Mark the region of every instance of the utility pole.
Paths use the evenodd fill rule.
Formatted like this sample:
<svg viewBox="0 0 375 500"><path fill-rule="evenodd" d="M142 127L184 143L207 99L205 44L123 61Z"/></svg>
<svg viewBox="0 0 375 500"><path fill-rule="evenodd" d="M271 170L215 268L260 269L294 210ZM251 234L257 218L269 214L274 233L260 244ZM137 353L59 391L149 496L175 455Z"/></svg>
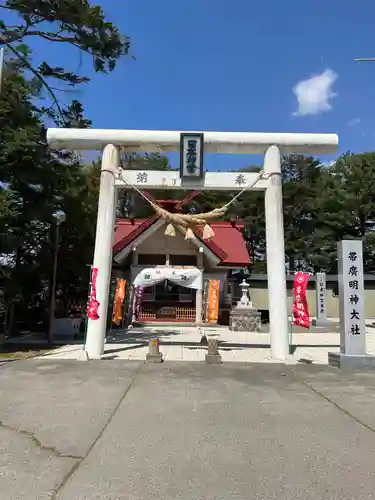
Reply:
<svg viewBox="0 0 375 500"><path fill-rule="evenodd" d="M2 91L3 80L4 78L3 72L4 74L4 47L0 48L0 95Z"/></svg>
<svg viewBox="0 0 375 500"><path fill-rule="evenodd" d="M60 226L65 220L65 213L60 211L54 214L55 224L55 234L54 251L53 270L50 301L49 311L48 334L48 344L51 345L53 337L53 333L55 317L56 301L56 292L57 270L58 257L59 243L59 234Z"/></svg>

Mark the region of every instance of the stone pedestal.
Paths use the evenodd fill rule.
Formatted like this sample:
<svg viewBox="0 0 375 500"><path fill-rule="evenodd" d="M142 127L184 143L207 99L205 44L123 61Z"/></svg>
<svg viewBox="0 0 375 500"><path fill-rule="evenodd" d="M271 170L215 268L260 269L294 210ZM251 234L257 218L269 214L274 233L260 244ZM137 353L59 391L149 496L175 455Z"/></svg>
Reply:
<svg viewBox="0 0 375 500"><path fill-rule="evenodd" d="M233 331L261 332L261 313L252 307L242 307L236 306L230 313L229 328Z"/></svg>
<svg viewBox="0 0 375 500"><path fill-rule="evenodd" d="M149 351L146 356L146 361L149 363L161 363L163 360L162 353L160 353L159 348L159 339L157 338L151 338L149 342Z"/></svg>
<svg viewBox="0 0 375 500"><path fill-rule="evenodd" d="M84 349L79 351L77 358L78 361L89 361L89 357L87 351Z"/></svg>
<svg viewBox="0 0 375 500"><path fill-rule="evenodd" d="M222 363L222 359L218 349L219 344L219 340L217 336L208 336L207 341L208 351L205 357L205 359L206 363L211 364L220 364Z"/></svg>
<svg viewBox="0 0 375 500"><path fill-rule="evenodd" d="M348 354L337 352L328 352L328 364L331 366L342 369L351 370L375 369L375 356L368 354Z"/></svg>

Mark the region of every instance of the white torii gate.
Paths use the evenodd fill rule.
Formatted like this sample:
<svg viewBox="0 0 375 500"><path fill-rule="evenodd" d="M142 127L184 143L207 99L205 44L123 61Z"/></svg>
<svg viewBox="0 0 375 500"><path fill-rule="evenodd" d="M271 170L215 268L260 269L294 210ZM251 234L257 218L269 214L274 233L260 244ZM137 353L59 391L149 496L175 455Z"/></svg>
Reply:
<svg viewBox="0 0 375 500"><path fill-rule="evenodd" d="M288 335L284 234L281 171L281 154L300 154L323 155L336 153L338 143L338 136L333 134L253 133L245 132L204 132L204 152L224 154L264 154L264 178L258 181L251 189L265 190L266 243L271 347L273 359L285 360L289 352ZM181 131L113 130L49 128L47 132L47 139L50 147L77 150L103 150L94 258L93 266L98 268L97 287L97 299L100 303L99 314L100 318L96 320L88 320L86 351L89 358L98 360L104 352L104 346L112 264L112 252L116 207L116 189L129 187L126 183L118 178L119 150L134 152L156 152L163 153L180 151ZM221 173L207 172L203 178L184 183L178 172L162 171L148 171L145 178L145 171L124 171L127 181L142 188L155 189L175 189L179 187L191 190L220 190L239 191L256 180L257 173ZM203 132L189 132L197 135Z"/></svg>

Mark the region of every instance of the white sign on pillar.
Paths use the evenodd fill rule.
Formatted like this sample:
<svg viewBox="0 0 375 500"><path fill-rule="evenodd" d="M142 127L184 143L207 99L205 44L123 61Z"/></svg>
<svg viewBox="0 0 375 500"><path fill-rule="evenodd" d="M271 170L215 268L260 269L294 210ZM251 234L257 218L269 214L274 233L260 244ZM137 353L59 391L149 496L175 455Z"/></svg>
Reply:
<svg viewBox="0 0 375 500"><path fill-rule="evenodd" d="M320 326L322 327L330 325L330 321L327 319L326 302L326 275L323 271L319 273L316 273L316 317L315 326Z"/></svg>
<svg viewBox="0 0 375 500"><path fill-rule="evenodd" d="M352 355L361 355L366 353L366 339L364 309L364 291L363 258L362 241L356 240L344 240L338 243L339 273L339 292L340 314L340 349L342 353Z"/></svg>

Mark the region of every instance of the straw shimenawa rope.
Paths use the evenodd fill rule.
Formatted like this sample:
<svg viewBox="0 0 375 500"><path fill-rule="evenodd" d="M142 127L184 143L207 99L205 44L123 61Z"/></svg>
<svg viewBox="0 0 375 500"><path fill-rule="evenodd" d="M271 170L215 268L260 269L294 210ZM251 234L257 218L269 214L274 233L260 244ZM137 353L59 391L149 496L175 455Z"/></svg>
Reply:
<svg viewBox="0 0 375 500"><path fill-rule="evenodd" d="M253 182L246 186L226 204L209 212L197 214L185 214L171 213L150 200L139 188L128 181L124 176L123 170L119 169L119 176L121 180L131 187L142 197L149 203L159 217L166 222L167 226L164 234L167 236L176 236L175 226L185 228L185 239L194 239L195 235L192 228L195 228L200 225L204 225L202 238L205 240L209 240L214 236L214 232L208 222L223 216L227 211L230 205L236 201L243 193L255 185L263 176L263 172L262 170Z"/></svg>

